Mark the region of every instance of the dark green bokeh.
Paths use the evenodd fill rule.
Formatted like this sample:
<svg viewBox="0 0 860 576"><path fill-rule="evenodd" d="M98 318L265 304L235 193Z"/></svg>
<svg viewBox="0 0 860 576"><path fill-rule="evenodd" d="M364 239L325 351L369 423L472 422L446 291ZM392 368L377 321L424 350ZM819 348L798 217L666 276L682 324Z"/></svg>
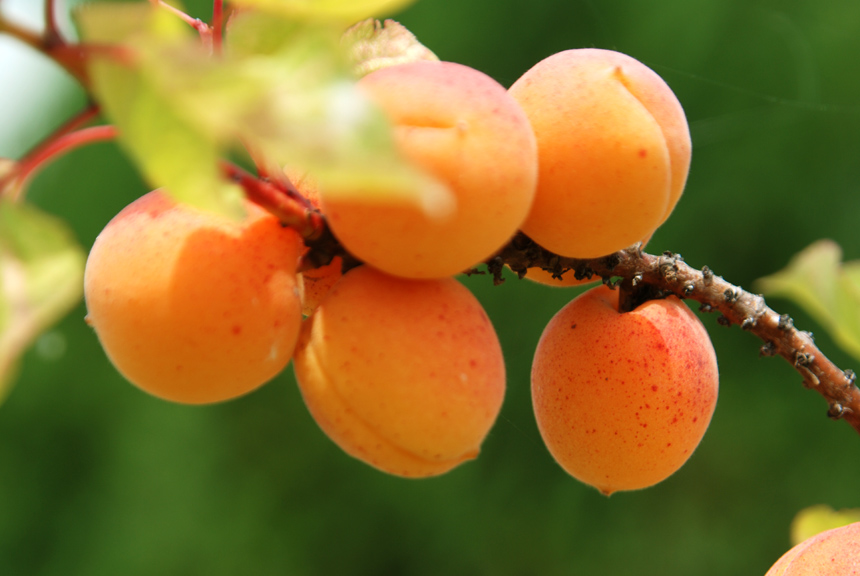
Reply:
<svg viewBox="0 0 860 576"><path fill-rule="evenodd" d="M482 299L496 326L508 361L508 391L503 411L479 458L438 479L411 481L387 476L343 455L317 428L303 406L290 370L255 394L227 404L193 408L171 405L146 396L125 382L107 362L79 307L26 356L17 386L0 412L0 575L385 574L708 575L762 574L788 547L788 524L798 509L814 504L860 508L860 438L845 424L828 421L821 397L800 387L800 378L783 360L758 358L758 341L736 328L719 327L712 316L703 317L718 350L722 393L711 428L697 452L681 471L654 489L605 497L565 475L542 446L531 412L528 377L532 352L544 323L577 292L555 290L512 279L497 289L484 277L463 280ZM476 67L508 85L536 61L562 49L591 46L621 50L653 67L673 87L687 112L694 140L694 158L687 190L674 214L649 245L651 252L671 249L743 286L784 266L792 254L822 236L838 241L849 259L860 258L860 160L860 4L854 0L422 0L398 17L441 57ZM112 215L147 188L113 145L98 145L72 154L43 171L29 197L42 208L67 218L87 248ZM853 363L822 333L817 342L842 367ZM770 304L795 316L798 326L815 330L815 325L790 304L775 301ZM206 19L206 2L185 3ZM81 106L81 97L73 96L64 114Z"/></svg>

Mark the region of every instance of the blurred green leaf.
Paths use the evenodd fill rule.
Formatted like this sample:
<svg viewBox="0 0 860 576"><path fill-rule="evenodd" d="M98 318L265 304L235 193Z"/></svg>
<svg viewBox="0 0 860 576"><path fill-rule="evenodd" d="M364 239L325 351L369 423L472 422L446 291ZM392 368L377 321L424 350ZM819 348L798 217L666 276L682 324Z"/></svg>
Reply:
<svg viewBox="0 0 860 576"><path fill-rule="evenodd" d="M363 76L377 70L396 65L423 60L438 61L438 57L421 43L406 27L392 20L380 21L373 19L368 19L354 25L344 33L341 40L347 51L356 75Z"/></svg>
<svg viewBox="0 0 860 576"><path fill-rule="evenodd" d="M325 19L354 22L383 14L388 14L412 4L415 0L233 0L232 4L281 14L286 16L316 19Z"/></svg>
<svg viewBox="0 0 860 576"><path fill-rule="evenodd" d="M188 27L169 12L156 9L148 4L88 5L77 14L83 36L88 42L117 48L116 52L93 58L90 67L95 95L110 119L118 129L120 142L136 161L152 186L163 188L177 199L205 210L237 218L243 215L241 190L221 178L218 163L222 147L213 136L192 123L178 106L175 96L170 86L156 80L164 78L160 71L165 58L182 56L196 62L208 58L195 35L188 33Z"/></svg>
<svg viewBox="0 0 860 576"><path fill-rule="evenodd" d="M343 45L340 26L304 23L257 12L239 13L232 23L228 40L228 53L224 59L207 63L165 58L161 60L159 83L171 83L175 103L201 127L208 127L217 138L235 137L248 145L266 161L279 166L289 165L311 173L330 195L350 196L372 201L401 201L419 204L430 214L446 214L452 207L453 201L448 189L434 179L411 166L398 153L389 121L358 89Z"/></svg>
<svg viewBox="0 0 860 576"><path fill-rule="evenodd" d="M835 242L821 239L796 255L784 270L757 280L758 290L767 295L787 298L799 304L829 332L840 346L855 357L860 359L860 262L841 264L842 250Z"/></svg>
<svg viewBox="0 0 860 576"><path fill-rule="evenodd" d="M220 154L239 142L248 147L258 161L270 166L294 165L312 174L332 194L359 196L365 200L416 202L429 213L443 215L451 210L453 201L447 188L404 161L396 150L389 121L358 90L340 39L342 26L324 22L297 21L277 14L242 12L232 19L225 54L212 57L193 35L186 34L186 26L169 13L143 5L97 5L81 11L79 17L85 37L92 42L118 47L121 51L95 60L91 68L96 93L120 131L120 138L155 186L165 187L175 198L202 208L234 216L241 212L240 191L222 180L217 165Z"/></svg>
<svg viewBox="0 0 860 576"><path fill-rule="evenodd" d="M817 505L802 510L796 515L791 525L791 536L792 546L796 545L813 536L822 532L857 522L860 522L860 509L848 509L836 511L826 505Z"/></svg>
<svg viewBox="0 0 860 576"><path fill-rule="evenodd" d="M0 402L5 397L19 357L36 337L65 314L81 299L85 254L62 222L31 207L0 198Z"/></svg>

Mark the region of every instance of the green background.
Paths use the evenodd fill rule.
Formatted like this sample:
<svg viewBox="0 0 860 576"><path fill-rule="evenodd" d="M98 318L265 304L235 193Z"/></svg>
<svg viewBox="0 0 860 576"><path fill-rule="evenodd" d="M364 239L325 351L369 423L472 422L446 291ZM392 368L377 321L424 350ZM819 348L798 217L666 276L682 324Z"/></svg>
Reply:
<svg viewBox="0 0 860 576"><path fill-rule="evenodd" d="M827 420L824 400L802 387L800 377L782 359L759 359L756 338L703 316L720 360L721 396L710 430L689 462L670 479L651 489L606 497L566 475L543 448L530 407L529 362L543 326L578 290L551 289L512 279L496 289L486 277L464 280L485 305L500 335L508 366L508 390L502 413L477 459L442 477L417 481L389 477L345 456L318 430L301 401L291 370L248 397L211 407L180 407L151 398L125 382L107 362L79 307L27 352L16 387L0 410L0 575L54 575L403 574L414 575L761 575L789 547L788 528L794 513L807 506L860 507L860 438L845 424ZM566 48L597 47L623 51L651 66L670 84L687 111L695 148L687 189L671 219L654 235L649 251L679 251L692 266L706 265L736 284L751 288L754 279L781 269L795 252L822 237L841 243L848 259L860 259L860 3L854 0L422 0L397 17L442 58L470 65L508 85L539 59ZM28 197L43 209L66 218L86 248L115 212L148 189L122 154L110 143L74 152L41 172ZM63 118L83 106L83 95L60 85L58 110L32 109L30 124L0 123L6 138L0 155L17 156ZM818 344L841 367L857 366L789 302L773 301L771 305L794 316L798 326L816 331ZM207 2L185 3L194 15L208 18Z"/></svg>

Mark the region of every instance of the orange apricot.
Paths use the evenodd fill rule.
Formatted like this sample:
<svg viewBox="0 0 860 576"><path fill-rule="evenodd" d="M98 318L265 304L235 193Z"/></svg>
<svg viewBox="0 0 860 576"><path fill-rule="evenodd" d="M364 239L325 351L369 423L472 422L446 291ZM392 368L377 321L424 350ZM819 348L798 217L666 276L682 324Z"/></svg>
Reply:
<svg viewBox="0 0 860 576"><path fill-rule="evenodd" d="M674 297L646 302L631 312L618 312L618 292L600 285L580 295L558 312L546 327L537 347L532 370L532 397L539 430L552 456L569 474L607 494L621 490L635 490L656 484L671 475L689 458L707 429L717 400L718 376L716 357L705 327L686 305Z"/></svg>
<svg viewBox="0 0 860 576"><path fill-rule="evenodd" d="M85 275L85 293L88 323L93 327L109 359L124 377L146 392L170 401L192 404L216 402L246 394L277 375L290 361L300 327L301 310L296 288L296 267L303 245L295 231L281 227L276 218L249 202L245 220L236 222L179 204L157 190L131 203L109 222L96 240L88 258Z"/></svg>
<svg viewBox="0 0 860 576"><path fill-rule="evenodd" d="M522 230L543 247L560 255L581 258L599 257L627 247L652 234L668 217L681 195L688 174L691 152L689 130L682 107L666 83L654 72L633 58L614 51L595 49L579 49L560 52L539 62L511 86L510 93L520 104L532 124L538 144L539 174L536 198Z"/></svg>
<svg viewBox="0 0 860 576"><path fill-rule="evenodd" d="M309 411L326 434L348 454L387 473L407 477L423 477L441 474L478 455L482 442L499 414L505 387L505 366L497 336L482 306L468 290L453 278L422 280L396 278L365 265L346 272L303 325L293 364L298 384Z"/></svg>
<svg viewBox="0 0 860 576"><path fill-rule="evenodd" d="M819 533L796 545L783 555L768 571L765 576L860 576L860 522L858 522Z"/></svg>
<svg viewBox="0 0 860 576"><path fill-rule="evenodd" d="M420 206L401 201L382 202L361 199L360 195L321 189L322 207L334 234L353 255L377 268L394 275L413 278L438 278L459 273L490 257L510 239L525 219L534 197L537 173L537 149L531 126L521 108L499 83L477 70L456 63L421 61L378 70L360 79L359 88L387 114L393 124L398 148L406 158L450 190L456 203L452 214L441 216L426 213Z"/></svg>

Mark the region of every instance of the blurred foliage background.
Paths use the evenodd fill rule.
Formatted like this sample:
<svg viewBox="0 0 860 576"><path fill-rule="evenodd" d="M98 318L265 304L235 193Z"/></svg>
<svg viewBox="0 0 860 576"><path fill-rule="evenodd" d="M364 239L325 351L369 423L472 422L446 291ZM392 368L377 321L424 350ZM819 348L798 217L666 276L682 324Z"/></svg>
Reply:
<svg viewBox="0 0 860 576"><path fill-rule="evenodd" d="M720 359L721 394L714 420L700 448L682 470L656 488L606 497L565 475L543 448L530 407L529 363L544 323L579 290L550 289L513 278L495 289L487 277L463 279L484 303L497 328L508 361L508 391L503 411L479 458L440 478L417 481L388 477L344 455L319 431L303 405L290 370L254 394L223 405L193 408L171 405L142 394L114 372L84 321L83 304L41 339L25 357L16 386L0 411L0 574L40 576L282 574L541 575L763 575L789 545L789 522L801 508L822 502L837 508L860 507L860 439L846 424L828 421L823 399L801 387L799 376L782 359L759 359L757 339L703 315ZM442 58L470 65L509 85L539 59L566 48L597 47L620 50L646 63L666 79L686 109L695 147L687 190L672 218L654 235L649 251L673 250L743 286L784 266L793 253L824 236L841 243L847 259L860 259L860 2L849 0L422 0L396 17ZM122 154L110 143L78 150L42 171L28 196L34 204L66 219L87 248L110 217L148 189ZM0 156L17 157L85 103L84 96L51 65L0 51ZM816 325L791 304L773 300L769 304L794 316L797 326L816 331ZM818 345L843 368L853 363L817 330ZM190 13L207 20L211 7L204 0L185 3Z"/></svg>

